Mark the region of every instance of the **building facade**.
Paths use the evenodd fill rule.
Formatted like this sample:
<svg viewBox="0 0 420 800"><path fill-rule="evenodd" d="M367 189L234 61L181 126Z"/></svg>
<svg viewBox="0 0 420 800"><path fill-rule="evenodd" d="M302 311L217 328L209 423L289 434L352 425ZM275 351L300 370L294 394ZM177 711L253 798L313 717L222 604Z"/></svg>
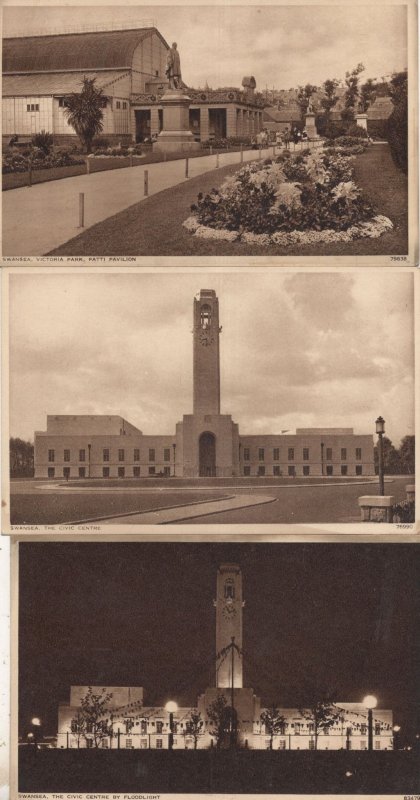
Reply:
<svg viewBox="0 0 420 800"><path fill-rule="evenodd" d="M110 140L141 142L160 133L163 123L161 96L169 85L165 74L168 44L155 27L128 30L87 32L53 35L7 38L3 39L2 132L6 142L12 136L31 136L43 130L52 133L56 143L76 141L76 136L65 115L66 95L81 91L83 77L94 79L104 94L102 135ZM243 88L198 91L187 89L191 102L189 113L190 129L198 141L229 136L252 135L261 130L264 102L255 96L255 79L251 77L243 79Z"/></svg>
<svg viewBox="0 0 420 800"><path fill-rule="evenodd" d="M255 749L296 750L316 749L314 723L301 708L279 708L279 712L284 718L284 724L272 740L260 716L266 711L254 690L243 685L243 663L242 638L244 605L241 570L239 564L221 564L217 570L215 609L216 644L214 685L207 688L198 698L196 706L178 708L169 712L164 706L154 707L144 705L144 691L142 687L92 687L93 692L100 695L104 691L112 695L107 709L108 732L101 738L100 748L168 749L172 735L174 749L208 748L216 745L215 731L208 713L212 703L222 695L234 721L235 745ZM368 750L368 710L360 703L337 702L335 710L339 712L336 721L328 729L318 731L316 748L323 750ZM89 686L72 686L70 690L70 702L59 704L57 748L94 747L94 732L88 729L81 734L77 719L82 700L88 692ZM373 749L378 750L393 749L393 716L390 710L375 709L372 718ZM200 714L199 732L193 736L193 717ZM222 746L229 746L231 732L227 730Z"/></svg>
<svg viewBox="0 0 420 800"><path fill-rule="evenodd" d="M47 430L35 432L35 477L55 479L116 478L135 478L159 475L182 477L289 477L353 477L374 475L373 437L354 433L352 428L300 428L293 434L248 435L239 433L239 428L230 415L221 413L220 383L220 345L219 302L214 290L201 290L193 304L193 411L176 424L175 436L147 435L119 416L52 415L47 417Z"/></svg>

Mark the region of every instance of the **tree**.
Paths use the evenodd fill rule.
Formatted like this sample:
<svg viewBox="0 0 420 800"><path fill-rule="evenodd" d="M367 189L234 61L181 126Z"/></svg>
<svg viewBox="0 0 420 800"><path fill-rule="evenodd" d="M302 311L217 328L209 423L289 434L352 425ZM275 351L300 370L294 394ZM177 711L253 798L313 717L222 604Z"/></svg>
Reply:
<svg viewBox="0 0 420 800"><path fill-rule="evenodd" d="M236 741L237 730L236 721L236 716L231 707L227 705L227 701L224 695L219 693L215 699L206 710L208 719L210 726L209 732L216 740L216 749L228 746L229 742ZM233 730L234 736L232 736L232 725L234 726Z"/></svg>
<svg viewBox="0 0 420 800"><path fill-rule="evenodd" d="M73 127L85 149L88 154L92 149L92 143L95 136L102 132L103 128L103 108L105 97L102 89L95 86L96 78L90 79L84 76L82 84L82 91L79 93L73 93L65 97L65 113L68 119L69 124Z"/></svg>
<svg viewBox="0 0 420 800"><path fill-rule="evenodd" d="M304 87L300 86L298 92L297 97L297 101L300 108L302 121L304 120L310 100L311 96L317 89L317 87L308 83Z"/></svg>
<svg viewBox="0 0 420 800"><path fill-rule="evenodd" d="M77 746L79 749L81 738L85 736L86 730L86 720L83 714L79 710L71 722L71 730L77 741Z"/></svg>
<svg viewBox="0 0 420 800"><path fill-rule="evenodd" d="M9 451L10 457L10 477L33 477L34 471L34 446L31 442L27 442L19 438L11 438L10 439Z"/></svg>
<svg viewBox="0 0 420 800"><path fill-rule="evenodd" d="M383 458L384 472L388 474L400 474L400 461L399 454L389 438L383 435L382 442ZM375 472L378 473L379 469L379 463L378 446L375 444L374 451Z"/></svg>
<svg viewBox="0 0 420 800"><path fill-rule="evenodd" d="M341 710L335 704L335 694L323 688L308 684L305 689L302 696L304 701L299 708L300 713L304 719L312 723L313 727L314 741L314 747L317 751L318 736L321 731L325 732L333 725L340 716Z"/></svg>
<svg viewBox="0 0 420 800"><path fill-rule="evenodd" d="M287 719L282 715L276 705L274 703L272 707L263 711L260 716L261 722L265 727L266 732L270 737L269 749L273 750L273 739L276 734L284 732L284 727Z"/></svg>
<svg viewBox="0 0 420 800"><path fill-rule="evenodd" d="M71 721L71 729L75 728L76 735L83 736L87 742L88 738L92 741L95 748L99 747L100 743L105 737L112 736L112 727L109 723L107 715L109 711L108 704L112 697L112 693L108 693L103 688L101 694L95 694L90 686L86 695L81 701L81 706L76 715Z"/></svg>
<svg viewBox="0 0 420 800"><path fill-rule="evenodd" d="M375 85L372 79L368 79L361 87L360 91L360 95L359 108L362 113L366 113L369 107L375 102L377 95L377 90Z"/></svg>
<svg viewBox="0 0 420 800"><path fill-rule="evenodd" d="M407 474L414 474L415 470L415 435L408 435L403 438L398 452L401 472Z"/></svg>
<svg viewBox="0 0 420 800"><path fill-rule="evenodd" d="M408 168L408 83L407 70L393 75L389 85L389 92L394 108L387 122L387 136L390 146L392 156L398 168L407 174Z"/></svg>
<svg viewBox="0 0 420 800"><path fill-rule="evenodd" d="M192 736L194 741L194 750L196 750L199 737L202 732L202 730L204 723L199 712L192 710L186 724L186 735Z"/></svg>
<svg viewBox="0 0 420 800"><path fill-rule="evenodd" d="M338 85L338 81L335 79L327 79L322 86L324 92L324 96L321 99L320 103L324 111L325 116L329 121L332 109L336 104L338 100L338 96L336 94L336 89Z"/></svg>
<svg viewBox="0 0 420 800"><path fill-rule="evenodd" d="M346 72L345 83L347 87L344 97L345 99L345 107L341 114L343 121L350 123L354 118L354 113L359 94L359 77L366 67L360 62L351 72Z"/></svg>

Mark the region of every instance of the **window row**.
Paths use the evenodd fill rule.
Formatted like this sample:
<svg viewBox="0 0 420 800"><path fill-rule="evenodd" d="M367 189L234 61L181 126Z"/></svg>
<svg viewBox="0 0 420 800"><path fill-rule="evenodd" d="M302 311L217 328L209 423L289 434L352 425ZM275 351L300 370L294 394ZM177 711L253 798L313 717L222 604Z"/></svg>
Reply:
<svg viewBox="0 0 420 800"><path fill-rule="evenodd" d="M263 462L266 458L266 454L269 460L268 449L264 448L258 448L258 460ZM243 447L243 461L251 461L251 448L247 447ZM291 461L295 460L296 454L298 452L296 448L288 448L288 454L287 459ZM280 461L280 448L272 448L272 461ZM325 451L325 457L326 461L333 461L333 448L327 447ZM310 460L310 448L302 448L302 458L304 462ZM347 460L347 448L340 448L340 458L343 462ZM355 448L355 460L362 460L362 448Z"/></svg>
<svg viewBox="0 0 420 800"><path fill-rule="evenodd" d="M63 477L68 480L71 477L76 477L83 478L90 477L85 466L79 467L77 468L77 474L71 473L70 467L63 467L62 474L59 474L59 470L54 467L48 467L47 472L48 478L56 478ZM105 478L116 477L120 478L129 477L141 477L141 471L140 466L133 466L131 476L125 467L118 467L116 473L111 475L111 467L102 467L102 471L101 475L95 475L95 477L101 477ZM146 473L143 470L143 475L150 475L148 476L158 475L171 476L171 466L164 466L163 469L158 471L155 466L149 466Z"/></svg>
<svg viewBox="0 0 420 800"><path fill-rule="evenodd" d="M243 467L243 476L249 476L253 475L262 476L271 474L274 476L282 476L283 474L279 466L273 464L272 473L263 465L259 465L254 472L251 472L251 466L245 465ZM325 473L327 476L338 475L345 476L349 474L348 464L342 464L339 468L332 465L326 465L325 469ZM297 474L297 468L293 465L289 465L287 469L287 475L294 478ZM311 473L311 467L308 465L302 465L302 475L308 477ZM363 473L363 465L355 465L355 475L360 477ZM311 474L319 475L318 471Z"/></svg>
<svg viewBox="0 0 420 800"><path fill-rule="evenodd" d="M170 462L171 458L171 453L170 448L163 448L163 462ZM105 462L109 462L111 452L109 448L104 448L102 451L102 460ZM48 460L51 464L56 461L56 451L53 449L48 449ZM149 448L148 453L148 461L152 462L156 461L156 450L153 448ZM79 449L78 454L78 462L86 462L86 449ZM63 462L70 462L71 458L71 453L70 449L64 449L63 454ZM135 462L140 462L140 449L136 447L133 451L133 456L132 460ZM126 449L118 449L118 461L126 461Z"/></svg>

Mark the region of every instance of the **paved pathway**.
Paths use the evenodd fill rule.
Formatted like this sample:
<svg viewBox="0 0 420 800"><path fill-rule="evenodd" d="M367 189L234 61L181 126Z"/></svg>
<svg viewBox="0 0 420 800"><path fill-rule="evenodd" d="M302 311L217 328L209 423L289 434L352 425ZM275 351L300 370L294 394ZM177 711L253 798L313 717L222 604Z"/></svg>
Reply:
<svg viewBox="0 0 420 800"><path fill-rule="evenodd" d="M80 233L79 222L79 193L85 193L85 229L119 212L144 199L144 171L148 170L149 196L185 181L185 159L177 160L111 170L52 181L3 192L2 210L3 216L3 255L16 256L37 256L44 255ZM206 156L189 159L189 179L213 170L217 167L217 155ZM219 155L219 167L240 163L240 152L228 152ZM244 162L266 157L273 154L273 146L261 151L261 157L256 150L247 150L242 153Z"/></svg>
<svg viewBox="0 0 420 800"><path fill-rule="evenodd" d="M181 506L159 509L153 511L137 512L106 518L98 518L78 521L79 524L96 522L100 521L102 525L117 525L130 524L145 525L174 523L192 519L205 515L219 513L275 502L277 498L265 495L251 495L242 494L222 499L203 501Z"/></svg>

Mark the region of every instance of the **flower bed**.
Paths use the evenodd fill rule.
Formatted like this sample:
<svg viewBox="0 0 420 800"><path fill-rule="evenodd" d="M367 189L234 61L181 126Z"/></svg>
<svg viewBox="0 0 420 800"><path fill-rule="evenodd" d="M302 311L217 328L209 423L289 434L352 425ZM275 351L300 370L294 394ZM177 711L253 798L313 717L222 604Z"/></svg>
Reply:
<svg viewBox="0 0 420 800"><path fill-rule="evenodd" d="M70 155L67 151L53 153L46 155L41 149L34 148L26 153L20 153L16 150L12 150L4 153L2 159L2 174L19 173L27 172L31 163L32 170L40 170L66 166L79 165L85 163L84 159Z"/></svg>
<svg viewBox="0 0 420 800"><path fill-rule="evenodd" d="M348 155L348 144L344 142L339 146L314 152L307 150L293 156L286 152L274 160L268 159L262 163L253 163L244 167L223 183L220 189L214 189L208 195L199 195L197 204L191 206L192 215L182 224L195 236L264 245L274 243L278 245L303 244L319 242L344 242L364 237L377 238L394 226L387 217L376 214L372 205L362 194L353 179L354 155ZM363 147L358 143L349 147Z"/></svg>

